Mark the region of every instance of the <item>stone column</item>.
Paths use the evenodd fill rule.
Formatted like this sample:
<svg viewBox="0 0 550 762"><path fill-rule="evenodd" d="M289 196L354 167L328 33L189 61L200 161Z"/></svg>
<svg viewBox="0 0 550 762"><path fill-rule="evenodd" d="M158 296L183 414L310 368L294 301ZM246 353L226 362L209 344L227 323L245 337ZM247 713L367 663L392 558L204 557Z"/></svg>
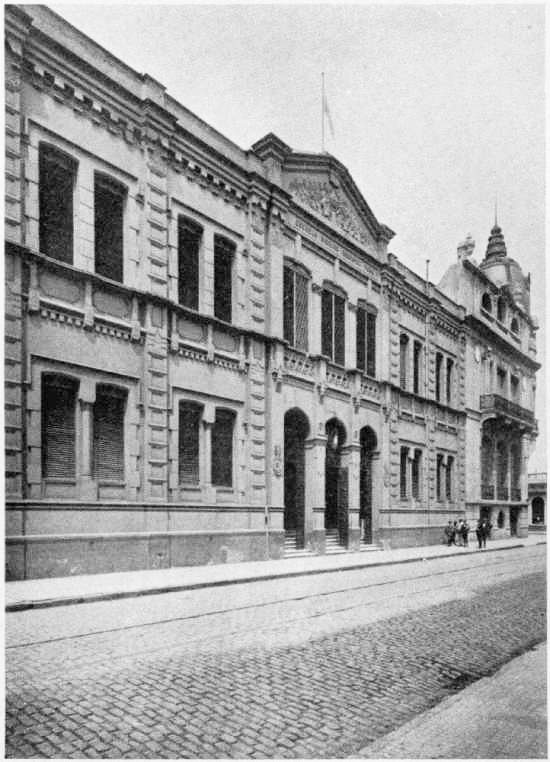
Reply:
<svg viewBox="0 0 550 762"><path fill-rule="evenodd" d="M215 419L215 407L211 404L207 404L204 409L203 418L202 456L203 470L201 476L201 481L203 485L203 497L205 502L210 503L215 503L216 493L215 489L212 485L211 468L212 470L212 431Z"/></svg>
<svg viewBox="0 0 550 762"><path fill-rule="evenodd" d="M309 352L313 355L321 355L321 328L322 322L321 297L322 287L313 283L311 285L311 308L310 313L311 319L308 326L309 340Z"/></svg>
<svg viewBox="0 0 550 762"><path fill-rule="evenodd" d="M307 505L311 506L305 517L305 545L317 553L324 553L325 545L325 529L324 525L325 507L325 473L326 439L325 434L312 437L305 442L305 491Z"/></svg>
<svg viewBox="0 0 550 762"><path fill-rule="evenodd" d="M355 368L357 364L356 351L357 321L357 306L348 302L346 336L346 342L345 363L348 368Z"/></svg>
<svg viewBox="0 0 550 762"><path fill-rule="evenodd" d="M89 379L83 379L80 384L78 397L80 405L80 446L79 493L81 499L96 500L98 496L98 487L93 478L92 468L93 448L93 407L96 397L96 388L95 383Z"/></svg>
<svg viewBox="0 0 550 762"><path fill-rule="evenodd" d="M348 469L348 534L347 547L351 550L359 550L360 540L360 526L359 521L360 499L360 445L357 441L342 448L342 466Z"/></svg>

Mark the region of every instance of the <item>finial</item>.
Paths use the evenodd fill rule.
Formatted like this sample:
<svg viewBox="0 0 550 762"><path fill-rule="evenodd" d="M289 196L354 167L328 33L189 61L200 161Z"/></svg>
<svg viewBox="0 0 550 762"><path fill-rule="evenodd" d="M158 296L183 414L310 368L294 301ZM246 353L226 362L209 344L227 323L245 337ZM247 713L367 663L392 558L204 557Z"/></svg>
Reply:
<svg viewBox="0 0 550 762"><path fill-rule="evenodd" d="M494 210L495 217L494 224L496 228L498 225L497 213L498 209L498 195L497 191L495 191Z"/></svg>

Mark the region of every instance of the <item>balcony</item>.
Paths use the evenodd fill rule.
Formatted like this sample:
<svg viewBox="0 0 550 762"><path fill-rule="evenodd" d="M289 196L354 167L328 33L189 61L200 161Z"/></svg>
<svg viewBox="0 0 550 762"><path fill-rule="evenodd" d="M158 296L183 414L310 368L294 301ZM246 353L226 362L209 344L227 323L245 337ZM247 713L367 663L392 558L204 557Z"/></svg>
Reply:
<svg viewBox="0 0 550 762"><path fill-rule="evenodd" d="M481 500L494 500L495 496L495 489L494 485L485 485L481 484Z"/></svg>
<svg viewBox="0 0 550 762"><path fill-rule="evenodd" d="M508 499L508 493L509 495L508 487L502 486L498 486L497 491L497 499L500 500L507 501Z"/></svg>
<svg viewBox="0 0 550 762"><path fill-rule="evenodd" d="M486 394L480 396L480 408L481 412L492 412L498 415L508 416L516 420L528 423L532 425L535 423L533 411L526 409L515 403L497 394Z"/></svg>

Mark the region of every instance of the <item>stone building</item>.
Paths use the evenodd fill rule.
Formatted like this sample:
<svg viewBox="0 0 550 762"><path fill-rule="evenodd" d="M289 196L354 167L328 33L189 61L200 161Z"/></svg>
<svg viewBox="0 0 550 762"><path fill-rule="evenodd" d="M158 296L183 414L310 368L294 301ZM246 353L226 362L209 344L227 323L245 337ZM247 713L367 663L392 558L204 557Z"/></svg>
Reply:
<svg viewBox="0 0 550 762"><path fill-rule="evenodd" d="M528 475L528 489L529 515L529 531L546 531L546 514L547 492L547 472L540 472L538 473L532 473Z"/></svg>
<svg viewBox="0 0 550 762"><path fill-rule="evenodd" d="M169 96L159 81L135 72L44 6L6 7L6 459L7 575L13 579L280 557L297 552L320 553L440 542L447 520L489 513L499 532L524 534L527 526L526 456L536 429L534 418L535 325L529 313L529 282L506 253L500 229L494 228L483 264L473 265L469 240L438 288L420 278L387 250L394 232L375 217L346 168L331 155L297 152L270 133L247 151L239 148Z"/></svg>

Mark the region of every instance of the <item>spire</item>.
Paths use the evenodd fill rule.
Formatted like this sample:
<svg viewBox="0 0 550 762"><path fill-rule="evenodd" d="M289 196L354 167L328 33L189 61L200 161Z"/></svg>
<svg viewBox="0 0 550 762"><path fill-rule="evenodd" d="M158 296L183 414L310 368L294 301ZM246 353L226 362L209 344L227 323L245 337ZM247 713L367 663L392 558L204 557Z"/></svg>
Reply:
<svg viewBox="0 0 550 762"><path fill-rule="evenodd" d="M501 228L499 227L497 219L497 208L496 197L495 200L495 222L490 234L486 254L486 259L499 258L506 257L507 255L506 245L504 239Z"/></svg>

